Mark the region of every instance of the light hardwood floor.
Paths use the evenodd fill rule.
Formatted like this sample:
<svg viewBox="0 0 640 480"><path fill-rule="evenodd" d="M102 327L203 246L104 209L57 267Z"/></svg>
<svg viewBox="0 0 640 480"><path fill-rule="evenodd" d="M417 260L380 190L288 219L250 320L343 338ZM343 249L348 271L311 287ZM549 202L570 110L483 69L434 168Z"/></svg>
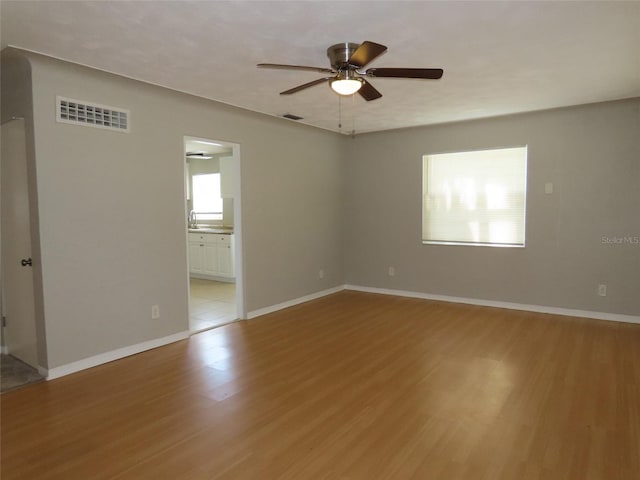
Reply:
<svg viewBox="0 0 640 480"><path fill-rule="evenodd" d="M187 340L79 373L2 395L2 479L154 479L297 480L460 479L631 480L640 478L640 325L625 324L351 292L343 292L246 322L238 322L196 335Z"/></svg>

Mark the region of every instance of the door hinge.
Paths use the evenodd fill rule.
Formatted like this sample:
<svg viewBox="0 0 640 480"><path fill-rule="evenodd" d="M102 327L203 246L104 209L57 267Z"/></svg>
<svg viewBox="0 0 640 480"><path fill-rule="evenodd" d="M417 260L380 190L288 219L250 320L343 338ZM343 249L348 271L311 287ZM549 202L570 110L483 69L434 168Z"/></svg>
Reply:
<svg viewBox="0 0 640 480"><path fill-rule="evenodd" d="M2 316L1 325L2 327L6 327L6 316Z"/></svg>

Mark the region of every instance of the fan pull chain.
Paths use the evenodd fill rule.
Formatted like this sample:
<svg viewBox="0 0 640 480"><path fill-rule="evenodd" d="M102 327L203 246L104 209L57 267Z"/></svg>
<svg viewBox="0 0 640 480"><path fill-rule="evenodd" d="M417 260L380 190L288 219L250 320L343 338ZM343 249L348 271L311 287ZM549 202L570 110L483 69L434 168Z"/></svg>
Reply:
<svg viewBox="0 0 640 480"><path fill-rule="evenodd" d="M351 134L352 138L355 138L355 117L356 95L354 94L350 97L352 97L352 127Z"/></svg>
<svg viewBox="0 0 640 480"><path fill-rule="evenodd" d="M354 139L356 134L355 125L355 104L356 106L355 94L351 95L352 101L351 110L350 108L352 128L350 134ZM338 101L339 119L338 128L342 134L342 96L338 95Z"/></svg>

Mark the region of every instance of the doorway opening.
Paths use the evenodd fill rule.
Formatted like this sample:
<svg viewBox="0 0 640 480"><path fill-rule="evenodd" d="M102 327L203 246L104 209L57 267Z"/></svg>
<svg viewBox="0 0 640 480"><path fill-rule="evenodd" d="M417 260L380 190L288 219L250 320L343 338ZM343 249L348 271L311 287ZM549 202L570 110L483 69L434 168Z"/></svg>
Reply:
<svg viewBox="0 0 640 480"><path fill-rule="evenodd" d="M29 174L27 164L25 120L21 117L14 117L1 124L0 207L1 212L0 233L0 309L2 316L2 323L0 335L1 348L2 380L0 388L2 392L42 379L45 371L40 364L36 323L32 243L31 238L31 203L29 187Z"/></svg>
<svg viewBox="0 0 640 480"><path fill-rule="evenodd" d="M240 179L240 145L220 140L189 136L184 136L185 167L184 171L185 189L185 210L188 266L189 330L193 334L245 318L243 279Z"/></svg>

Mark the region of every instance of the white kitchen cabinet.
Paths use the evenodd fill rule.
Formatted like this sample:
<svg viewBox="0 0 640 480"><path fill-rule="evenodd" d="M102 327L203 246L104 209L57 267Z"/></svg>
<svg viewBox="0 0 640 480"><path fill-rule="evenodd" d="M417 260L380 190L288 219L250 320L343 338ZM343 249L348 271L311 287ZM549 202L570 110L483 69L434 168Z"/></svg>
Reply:
<svg viewBox="0 0 640 480"><path fill-rule="evenodd" d="M234 170L233 157L220 157L220 180L221 198L234 198Z"/></svg>
<svg viewBox="0 0 640 480"><path fill-rule="evenodd" d="M206 275L216 275L219 273L218 262L218 252L217 254L218 246L214 243L204 243L203 250L204 248L204 269L203 273Z"/></svg>
<svg viewBox="0 0 640 480"><path fill-rule="evenodd" d="M214 275L217 270L217 247L214 235L206 234L197 234L189 233L189 259L190 273L201 275Z"/></svg>
<svg viewBox="0 0 640 480"><path fill-rule="evenodd" d="M189 233L189 260L190 274L195 277L209 278L225 280L234 278L234 234Z"/></svg>
<svg viewBox="0 0 640 480"><path fill-rule="evenodd" d="M233 266L233 235L220 235L218 238L217 250L218 256L218 269L219 275L226 277L234 277Z"/></svg>
<svg viewBox="0 0 640 480"><path fill-rule="evenodd" d="M201 246L200 242L189 241L189 261L190 273L195 274L203 274L204 270L204 250Z"/></svg>

